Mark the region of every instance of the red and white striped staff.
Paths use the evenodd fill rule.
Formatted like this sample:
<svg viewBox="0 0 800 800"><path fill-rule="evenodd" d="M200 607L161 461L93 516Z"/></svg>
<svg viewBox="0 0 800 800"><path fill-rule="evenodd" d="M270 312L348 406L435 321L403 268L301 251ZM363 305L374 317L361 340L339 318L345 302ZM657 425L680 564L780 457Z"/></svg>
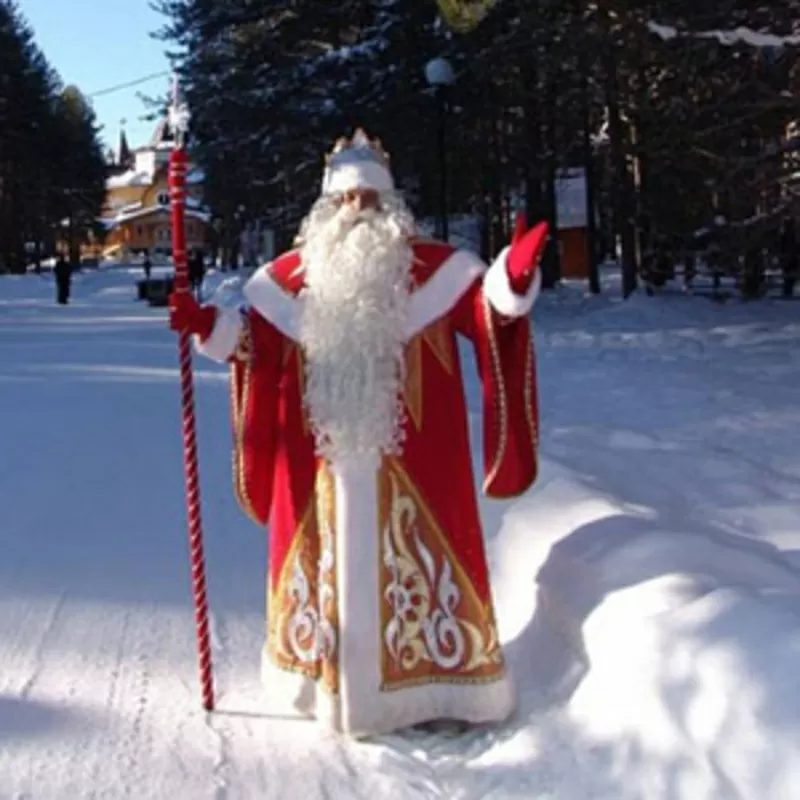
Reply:
<svg viewBox="0 0 800 800"><path fill-rule="evenodd" d="M184 451L184 466L187 500L191 569L202 698L203 707L210 712L214 707L214 696L201 515L190 334L182 330L179 334L179 345ZM171 204L172 244L176 293L190 291L186 245L185 221L187 157L185 143L189 119L188 108L182 100L177 77L174 82L169 118L174 144L170 157L169 183Z"/></svg>

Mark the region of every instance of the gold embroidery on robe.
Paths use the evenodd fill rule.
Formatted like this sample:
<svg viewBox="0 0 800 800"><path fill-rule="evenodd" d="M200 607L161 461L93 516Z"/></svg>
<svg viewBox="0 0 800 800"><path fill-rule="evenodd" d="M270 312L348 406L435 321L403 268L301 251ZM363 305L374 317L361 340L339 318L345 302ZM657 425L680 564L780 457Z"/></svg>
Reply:
<svg viewBox="0 0 800 800"><path fill-rule="evenodd" d="M389 691L412 685L435 682L472 683L490 682L499 679L505 672L493 614L489 605L482 603L471 580L458 560L444 534L408 476L395 459L385 459L379 480L381 535L381 614L382 690Z"/></svg>
<svg viewBox="0 0 800 800"><path fill-rule="evenodd" d="M305 386L306 388L305 359L301 347L287 337L284 341L283 350L283 362L284 368L288 367L297 370L298 384L298 394L301 404L301 411L304 434L309 434L311 429L307 408L305 404ZM294 360L294 367L291 366L291 360Z"/></svg>
<svg viewBox="0 0 800 800"><path fill-rule="evenodd" d="M317 515L320 539L319 580L318 598L320 617L325 623L326 646L321 650L321 676L322 684L330 694L338 694L339 684L338 658L340 631L338 609L338 598L336 572L335 543L335 489L332 475L326 467L321 465L318 472L316 493L317 503Z"/></svg>
<svg viewBox="0 0 800 800"><path fill-rule="evenodd" d="M530 340L526 352L524 399L525 412L532 444L534 448L534 454L538 456L539 435L538 422L534 407L533 386L534 388L534 354L535 348L533 332L530 333Z"/></svg>
<svg viewBox="0 0 800 800"><path fill-rule="evenodd" d="M234 436L234 446L232 456L235 495L241 508L250 519L260 525L260 521L248 492L245 474L244 435L245 411L247 407L251 383L252 369L252 345L250 334L249 325L246 325L246 337L241 337L242 345L241 355L249 354L247 358L232 364L229 377L232 417ZM237 377L240 373L242 382L241 397L237 389Z"/></svg>
<svg viewBox="0 0 800 800"><path fill-rule="evenodd" d="M402 392L403 398L410 417L418 431L422 427L423 389L423 343L426 344L448 375L454 375L455 359L453 348L452 335L446 318L442 318L427 327L409 342L406 348L406 378Z"/></svg>
<svg viewBox="0 0 800 800"><path fill-rule="evenodd" d="M316 680L321 678L321 685L332 694L338 692L339 681L338 668L339 634L335 564L335 518L333 481L329 471L320 465L315 490L289 548L276 586L270 587L268 610L269 653L275 664L285 670L300 672Z"/></svg>
<svg viewBox="0 0 800 800"><path fill-rule="evenodd" d="M483 483L483 491L491 497L491 485L495 481L505 455L509 434L508 390L506 386L493 312L487 297L484 294L483 303L484 318L489 338L490 367L495 381L495 414L499 428L497 450ZM535 368L533 334L531 330L524 366L524 390L523 401L526 420L535 458L537 457L539 436L538 424L534 407L534 372Z"/></svg>
<svg viewBox="0 0 800 800"><path fill-rule="evenodd" d="M487 297L484 293L483 302L484 317L490 344L489 352L491 364L486 366L492 370L495 382L494 403L496 407L495 414L499 427L497 448L494 458L483 483L483 490L487 494L501 467L506 448L508 436L508 419L507 394L492 310Z"/></svg>

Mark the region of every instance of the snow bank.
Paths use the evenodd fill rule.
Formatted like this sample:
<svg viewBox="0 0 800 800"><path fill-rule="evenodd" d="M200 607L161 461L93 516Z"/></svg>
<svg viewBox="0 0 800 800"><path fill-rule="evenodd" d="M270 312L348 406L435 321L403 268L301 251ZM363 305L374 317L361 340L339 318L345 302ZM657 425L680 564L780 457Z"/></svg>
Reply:
<svg viewBox="0 0 800 800"><path fill-rule="evenodd" d="M646 24L650 32L658 36L665 41L669 41L677 37L683 37L701 39L714 39L720 44L726 46L741 44L756 48L781 48L787 46L795 46L800 44L800 36L791 34L785 35L778 34L768 31L756 31L750 28L742 26L732 29L717 29L697 31L684 31L671 26L658 23L651 21Z"/></svg>
<svg viewBox="0 0 800 800"><path fill-rule="evenodd" d="M566 749L578 759L575 769L592 780L564 785L562 797L644 798L651 800L738 798L786 800L800 784L800 573L797 562L799 532L796 434L783 427L788 416L797 430L798 356L786 348L797 332L792 309L779 305L736 304L725 311L697 298L618 303L606 296L592 301L567 288L562 299L547 296L540 311L539 344L545 460L538 488L503 513L493 545L497 600L516 674L524 676L522 718L560 744L549 757L567 767Z"/></svg>
<svg viewBox="0 0 800 800"><path fill-rule="evenodd" d="M558 544L539 576L540 600L582 659L587 672L567 705L568 715L585 736L611 752L612 769L647 797L668 797L675 780L683 797L716 798L726 785L732 796L786 798L800 781L800 619L800 584L796 576L742 543L714 542L697 535L654 530L633 531L630 517L611 517Z"/></svg>

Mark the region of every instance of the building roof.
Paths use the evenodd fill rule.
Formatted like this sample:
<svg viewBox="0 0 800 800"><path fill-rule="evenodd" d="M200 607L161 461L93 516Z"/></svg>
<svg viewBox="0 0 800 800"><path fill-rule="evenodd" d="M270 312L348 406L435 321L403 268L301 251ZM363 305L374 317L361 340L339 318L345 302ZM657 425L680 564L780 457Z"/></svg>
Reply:
<svg viewBox="0 0 800 800"><path fill-rule="evenodd" d="M145 187L153 185L166 161L164 154L174 147L174 139L168 118L165 114L158 122L148 144L131 151L123 132L121 136L117 170L106 180L106 187L108 191L120 188L141 186ZM204 182L206 174L200 169L191 165L186 178L187 185L196 185ZM128 155L127 161L122 161L123 145ZM156 157L146 158L149 153L157 153ZM128 167L120 171L119 166Z"/></svg>
<svg viewBox="0 0 800 800"><path fill-rule="evenodd" d="M120 174L109 177L106 183L106 188L110 190L118 188L138 186L145 187L153 185L161 165L156 166L152 169L146 169L138 170L135 168L130 169ZM203 170L195 167L189 171L186 177L186 185L195 185L203 183L205 179L205 174Z"/></svg>
<svg viewBox="0 0 800 800"><path fill-rule="evenodd" d="M170 214L170 206L156 205L142 208L127 207L113 216L100 218L99 222L109 230L114 228L124 223L141 219L159 213ZM199 220L206 223L210 221L211 215L209 212L203 209L186 207L185 213L187 217Z"/></svg>
<svg viewBox="0 0 800 800"><path fill-rule="evenodd" d="M159 121L151 137L149 145L149 149L160 149L165 145L172 147L174 143L174 137L169 122L168 115L165 114Z"/></svg>

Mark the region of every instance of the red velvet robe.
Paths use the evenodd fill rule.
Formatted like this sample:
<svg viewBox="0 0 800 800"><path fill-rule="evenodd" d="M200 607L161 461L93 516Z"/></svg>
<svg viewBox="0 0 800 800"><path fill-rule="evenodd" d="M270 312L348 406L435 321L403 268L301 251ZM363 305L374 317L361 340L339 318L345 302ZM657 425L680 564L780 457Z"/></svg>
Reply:
<svg viewBox="0 0 800 800"><path fill-rule="evenodd" d="M269 526L268 634L262 670L266 688L293 699L297 707L327 721L333 728L358 735L387 731L440 716L477 722L504 720L513 709L514 695L498 640L471 462L463 379L457 346L457 333L473 343L483 389L483 489L490 497L510 497L525 491L536 478L538 425L535 367L529 315L503 319L493 308L482 261L440 243L417 241L414 245L415 321L407 347L408 376L405 387L406 435L402 455L360 464L327 464L317 457L303 406L304 355L292 337L290 318L302 280L298 251L280 257L257 277L239 344L231 359L236 492L244 509L257 522Z"/></svg>

